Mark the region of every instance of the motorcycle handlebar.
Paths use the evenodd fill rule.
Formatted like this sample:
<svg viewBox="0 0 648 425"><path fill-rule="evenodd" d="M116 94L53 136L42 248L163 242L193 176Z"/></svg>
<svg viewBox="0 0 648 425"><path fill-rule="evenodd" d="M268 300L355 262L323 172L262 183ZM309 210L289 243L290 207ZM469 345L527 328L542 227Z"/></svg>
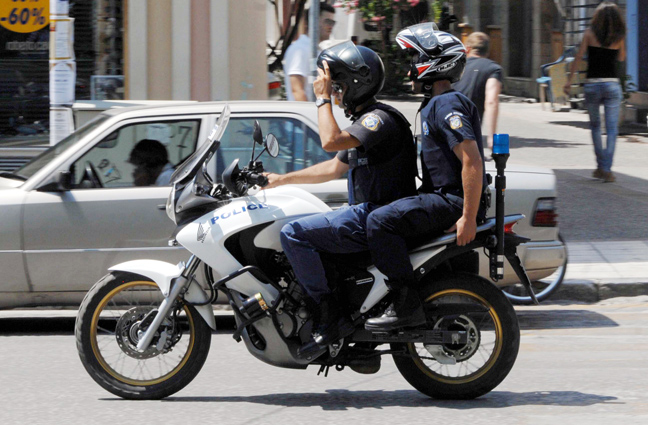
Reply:
<svg viewBox="0 0 648 425"><path fill-rule="evenodd" d="M246 179L249 183L263 187L267 185L268 184L268 180L266 176L262 174L250 173L247 177Z"/></svg>

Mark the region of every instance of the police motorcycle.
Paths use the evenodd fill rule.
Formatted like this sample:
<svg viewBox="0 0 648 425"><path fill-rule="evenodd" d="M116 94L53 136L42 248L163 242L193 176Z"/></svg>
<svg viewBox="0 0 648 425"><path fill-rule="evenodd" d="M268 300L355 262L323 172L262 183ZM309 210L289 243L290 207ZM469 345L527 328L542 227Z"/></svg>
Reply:
<svg viewBox="0 0 648 425"><path fill-rule="evenodd" d="M280 244L279 231L286 222L306 215L330 211L330 207L303 189L286 186L251 193L254 186L266 184L260 154L240 170L237 159L223 171L223 183L215 184L206 169L218 148L231 113L225 108L206 142L176 170L171 180L173 187L166 205L167 216L178 225L170 244L180 244L192 254L187 262L175 265L155 260L135 260L116 265L86 294L76 319L75 332L78 351L85 369L98 384L110 392L126 399L158 399L170 396L189 384L201 370L209 351L212 332L216 327L213 307L219 292L225 294L234 314L237 326L232 338L243 341L251 355L269 364L283 368L305 369L312 364L327 376L331 367L340 372L346 368L365 374L378 372L382 355L392 355L399 372L412 386L431 397L443 399L472 399L491 391L507 376L517 357L520 338L517 317L507 298L495 285L478 276L478 248L491 251L491 275L502 277L505 255L520 274L526 276L514 249L527 240L514 234L510 228L524 215L503 216L503 196L498 197L497 216L480 225L475 241L461 248L455 244L456 234L448 234L411 248L410 260L420 279L419 291L426 309L426 325L383 333L364 330L365 319L380 315L391 301L384 277L370 262L368 255L325 256L345 311L356 327L355 332L306 358L297 356L298 347L310 340L313 325L308 302L293 273ZM271 133L265 139L256 123L252 143L263 145L263 151L276 158L280 146ZM503 170L508 153L500 153L498 162L502 165L496 185L503 195ZM200 264L209 271L207 279L198 278Z"/></svg>

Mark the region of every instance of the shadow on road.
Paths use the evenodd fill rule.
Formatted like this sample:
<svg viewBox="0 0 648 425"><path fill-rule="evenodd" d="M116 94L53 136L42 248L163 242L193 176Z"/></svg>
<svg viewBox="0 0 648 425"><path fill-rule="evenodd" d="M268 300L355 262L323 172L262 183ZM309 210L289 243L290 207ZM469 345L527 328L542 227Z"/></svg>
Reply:
<svg viewBox="0 0 648 425"><path fill-rule="evenodd" d="M52 317L48 318L36 317L20 317L18 318L4 318L0 319L0 335L33 335L37 334L60 335L74 335L75 317Z"/></svg>
<svg viewBox="0 0 648 425"><path fill-rule="evenodd" d="M517 312L521 329L541 329L615 327L620 325L605 316L591 311L581 310L544 310L540 311L525 310ZM75 317L61 317L37 318L32 317L28 318L0 318L0 336L5 335L74 335ZM232 333L235 328L234 316L216 315L217 325L217 333Z"/></svg>
<svg viewBox="0 0 648 425"><path fill-rule="evenodd" d="M573 127L589 130L590 128L590 124L589 120L585 121L551 121L547 124L554 125L559 125Z"/></svg>
<svg viewBox="0 0 648 425"><path fill-rule="evenodd" d="M535 329L557 329L580 328L601 328L616 327L621 326L617 323L604 315L592 311L584 310L547 310L535 311L529 310L519 311L518 309L517 313L520 329L524 330Z"/></svg>
<svg viewBox="0 0 648 425"><path fill-rule="evenodd" d="M582 143L578 143L561 140L549 139L523 138L511 136L510 139L510 149L521 148L565 148L578 147L582 146Z"/></svg>
<svg viewBox="0 0 648 425"><path fill-rule="evenodd" d="M18 317L14 318L0 318L0 336L7 335L74 335L75 317ZM216 315L217 327L217 333L232 333L235 328L235 324L234 315L230 316Z"/></svg>
<svg viewBox="0 0 648 425"><path fill-rule="evenodd" d="M463 401L434 400L415 390L375 391L326 390L327 394L317 393L289 393L248 396L200 397L168 397L164 402L250 403L288 407L315 407L319 406L324 410L341 410L370 408L399 407L420 407L425 406L464 410L468 409L499 408L534 405L539 406L562 406L583 407L614 402L617 397L590 394L574 391L543 391L519 393L500 391L494 391L475 400Z"/></svg>
<svg viewBox="0 0 648 425"><path fill-rule="evenodd" d="M617 183L603 183L599 180L590 177L594 166L590 169L554 169L557 180L557 206L559 217L560 232L567 241L628 240L639 240L648 239L648 221L644 219L648 208L648 193L646 180L616 172Z"/></svg>
<svg viewBox="0 0 648 425"><path fill-rule="evenodd" d="M648 132L646 132L646 126L639 124L633 124L631 123L620 126L618 130L620 136L631 135L648 136ZM547 124L555 125L559 125L573 127L588 130L590 130L590 124L589 119L585 121L551 121ZM604 130L602 134L605 134Z"/></svg>
<svg viewBox="0 0 648 425"><path fill-rule="evenodd" d="M521 329L540 329L616 327L620 325L603 315L588 310L543 310L539 311L527 310L518 310L517 313ZM75 317L52 317L46 318L25 317L21 318L0 318L0 336L5 335L74 335ZM217 333L232 333L235 328L235 321L233 316L217 315Z"/></svg>

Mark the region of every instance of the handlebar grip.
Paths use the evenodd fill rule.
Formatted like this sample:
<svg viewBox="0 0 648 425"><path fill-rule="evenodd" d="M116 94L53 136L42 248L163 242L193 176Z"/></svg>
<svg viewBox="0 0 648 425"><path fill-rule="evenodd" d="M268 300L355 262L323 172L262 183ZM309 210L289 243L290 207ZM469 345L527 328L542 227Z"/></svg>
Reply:
<svg viewBox="0 0 648 425"><path fill-rule="evenodd" d="M251 173L248 178L249 182L259 186L262 187L266 186L268 184L268 180L266 176L262 174L257 174Z"/></svg>

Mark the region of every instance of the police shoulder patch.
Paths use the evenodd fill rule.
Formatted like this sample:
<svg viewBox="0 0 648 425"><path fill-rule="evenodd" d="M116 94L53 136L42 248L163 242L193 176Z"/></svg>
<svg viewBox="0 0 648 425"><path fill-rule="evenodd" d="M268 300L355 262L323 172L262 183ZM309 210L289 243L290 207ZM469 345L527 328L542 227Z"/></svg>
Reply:
<svg viewBox="0 0 648 425"><path fill-rule="evenodd" d="M427 121L423 121L422 125L423 131L423 132L427 137L430 133L429 128Z"/></svg>
<svg viewBox="0 0 648 425"><path fill-rule="evenodd" d="M362 120L361 124L366 128L372 131L376 131L380 125L381 121L379 117L377 115L373 114L369 114Z"/></svg>
<svg viewBox="0 0 648 425"><path fill-rule="evenodd" d="M452 129L457 129L462 127L463 126L461 118L458 114L454 114L456 115L453 115L448 118L450 125Z"/></svg>

